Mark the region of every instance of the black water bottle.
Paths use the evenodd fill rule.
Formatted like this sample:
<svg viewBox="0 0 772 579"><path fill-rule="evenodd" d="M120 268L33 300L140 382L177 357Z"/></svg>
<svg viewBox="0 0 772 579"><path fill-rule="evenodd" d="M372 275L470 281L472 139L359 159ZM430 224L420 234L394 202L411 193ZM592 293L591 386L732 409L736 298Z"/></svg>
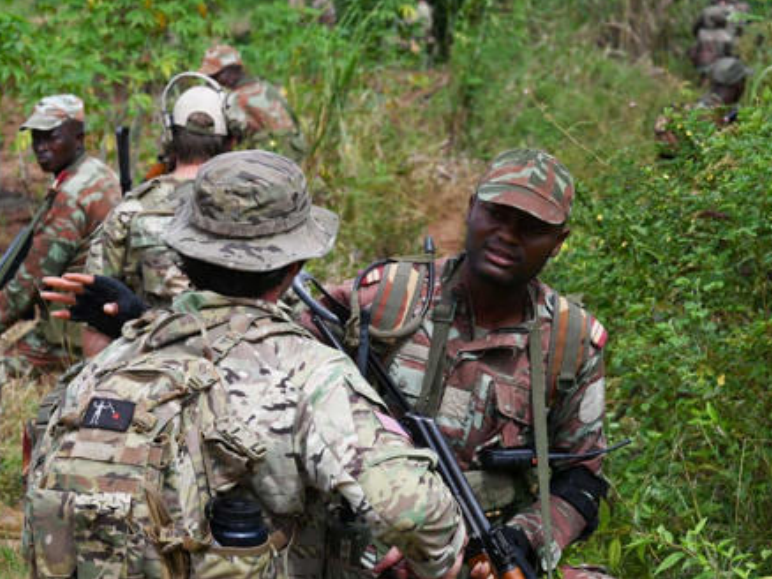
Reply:
<svg viewBox="0 0 772 579"><path fill-rule="evenodd" d="M214 497L207 506L207 512L212 535L221 546L228 547L253 547L263 545L268 539L268 531L263 522L261 510L257 503L249 500L223 497Z"/></svg>

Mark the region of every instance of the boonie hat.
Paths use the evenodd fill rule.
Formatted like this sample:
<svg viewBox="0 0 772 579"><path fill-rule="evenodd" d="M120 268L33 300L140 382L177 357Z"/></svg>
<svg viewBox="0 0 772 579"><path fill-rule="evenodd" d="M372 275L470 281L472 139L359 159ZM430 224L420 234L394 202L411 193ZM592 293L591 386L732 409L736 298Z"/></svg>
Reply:
<svg viewBox="0 0 772 579"><path fill-rule="evenodd" d="M204 56L199 72L210 76L216 74L226 67L233 65L237 65L242 66L243 64L240 53L234 48L228 45L217 45L208 49Z"/></svg>
<svg viewBox="0 0 772 579"><path fill-rule="evenodd" d="M332 249L338 228L338 218L334 213L313 205L307 190L306 180L300 168L292 160L260 149L226 153L213 158L200 168L195 180L193 193L177 211L164 238L166 243L183 255L229 269L250 272L270 271L295 262L323 256Z"/></svg>
<svg viewBox="0 0 772 579"><path fill-rule="evenodd" d="M222 94L209 87L203 86L196 86L187 90L179 97L175 103L172 116L174 125L184 128L193 133L199 134L224 136L228 134ZM205 114L212 122L205 126L190 118L197 113Z"/></svg>
<svg viewBox="0 0 772 579"><path fill-rule="evenodd" d="M710 69L710 78L714 83L731 86L736 84L752 74L752 69L746 67L740 59L733 57L725 57L717 60L713 63Z"/></svg>
<svg viewBox="0 0 772 579"><path fill-rule="evenodd" d="M499 154L492 162L478 184L476 194L480 200L515 207L549 224L561 224L567 221L570 214L574 193L573 179L566 167L555 158L543 151L531 149L512 149Z"/></svg>
<svg viewBox="0 0 772 579"><path fill-rule="evenodd" d="M44 97L35 106L32 114L21 127L21 130L27 130L31 129L49 131L54 129L63 123L68 120L76 120L84 122L84 105L82 100L76 96L71 94L61 94Z"/></svg>

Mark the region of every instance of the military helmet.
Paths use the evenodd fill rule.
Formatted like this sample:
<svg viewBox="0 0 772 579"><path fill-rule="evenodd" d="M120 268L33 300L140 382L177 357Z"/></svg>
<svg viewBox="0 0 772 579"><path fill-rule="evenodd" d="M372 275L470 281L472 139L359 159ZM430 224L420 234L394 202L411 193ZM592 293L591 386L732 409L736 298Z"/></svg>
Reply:
<svg viewBox="0 0 772 579"><path fill-rule="evenodd" d="M478 184L476 191L477 198L483 201L511 206L526 212L543 221L552 224L561 224L567 221L570 214L574 193L573 179L566 167L555 158L544 151L532 149L512 149L499 154L492 162Z"/></svg>
<svg viewBox="0 0 772 579"><path fill-rule="evenodd" d="M334 213L312 204L303 172L294 162L280 155L260 150L249 150L221 154L201 166L195 180L193 193L178 210L164 238L167 244L183 255L229 269L248 272L271 271L292 263L325 255L332 248L338 229L338 218Z"/></svg>

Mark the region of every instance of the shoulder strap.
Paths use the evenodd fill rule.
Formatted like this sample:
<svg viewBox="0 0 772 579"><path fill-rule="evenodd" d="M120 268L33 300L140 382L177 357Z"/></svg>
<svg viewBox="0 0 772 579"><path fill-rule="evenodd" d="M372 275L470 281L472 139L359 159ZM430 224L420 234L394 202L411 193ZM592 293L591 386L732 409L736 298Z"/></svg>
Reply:
<svg viewBox="0 0 772 579"><path fill-rule="evenodd" d="M590 328L591 318L582 307L567 298L555 294L552 329L547 359L547 374L546 381L549 388L548 399L551 403L559 391L572 387L582 363L586 358L589 350Z"/></svg>
<svg viewBox="0 0 772 579"><path fill-rule="evenodd" d="M417 406L418 411L429 416L436 415L440 404L443 390L442 383L443 369L446 351L446 345L451 326L455 316L457 301L451 289L451 282L457 270L453 268L453 261L448 261L443 269L441 281L442 285L442 291L440 301L432 310L431 317L433 324L431 342L426 369L423 377L421 391Z"/></svg>

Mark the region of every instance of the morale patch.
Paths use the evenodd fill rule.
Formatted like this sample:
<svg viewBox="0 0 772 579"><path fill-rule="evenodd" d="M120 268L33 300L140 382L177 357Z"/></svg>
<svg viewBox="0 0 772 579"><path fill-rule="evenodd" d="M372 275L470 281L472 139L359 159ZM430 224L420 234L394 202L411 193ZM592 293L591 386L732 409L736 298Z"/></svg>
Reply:
<svg viewBox="0 0 772 579"><path fill-rule="evenodd" d="M132 421L136 404L130 401L95 397L90 400L86 411L82 425L83 428L91 428L109 430L121 432L127 431Z"/></svg>
<svg viewBox="0 0 772 579"><path fill-rule="evenodd" d="M605 403L605 380L601 378L589 386L585 392L582 399L579 410L579 418L583 424L590 424L595 422L601 417Z"/></svg>
<svg viewBox="0 0 772 579"><path fill-rule="evenodd" d="M379 412L374 412L377 418L385 430L394 434L402 436L406 438L411 438L408 434L397 420L390 416Z"/></svg>

